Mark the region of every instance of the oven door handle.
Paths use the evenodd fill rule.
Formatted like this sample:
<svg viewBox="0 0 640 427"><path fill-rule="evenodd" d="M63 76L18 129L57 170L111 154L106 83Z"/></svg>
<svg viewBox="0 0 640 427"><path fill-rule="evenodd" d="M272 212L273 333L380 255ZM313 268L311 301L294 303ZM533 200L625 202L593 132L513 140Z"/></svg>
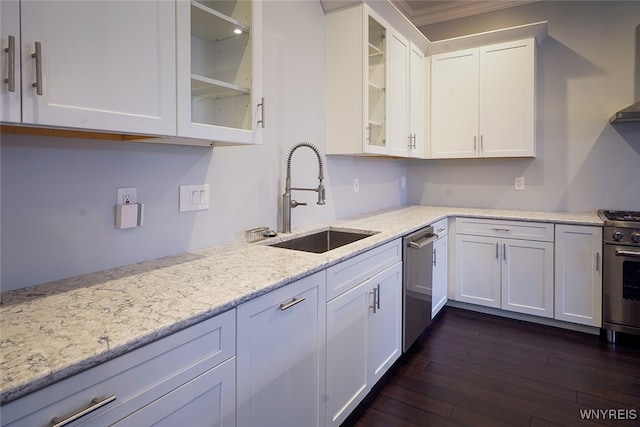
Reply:
<svg viewBox="0 0 640 427"><path fill-rule="evenodd" d="M417 241L409 241L408 244L409 247L415 249L421 249L432 243L440 237L436 234L432 234L430 235Z"/></svg>
<svg viewBox="0 0 640 427"><path fill-rule="evenodd" d="M621 250L616 250L616 256L625 256L636 257L640 257L640 252L635 251Z"/></svg>

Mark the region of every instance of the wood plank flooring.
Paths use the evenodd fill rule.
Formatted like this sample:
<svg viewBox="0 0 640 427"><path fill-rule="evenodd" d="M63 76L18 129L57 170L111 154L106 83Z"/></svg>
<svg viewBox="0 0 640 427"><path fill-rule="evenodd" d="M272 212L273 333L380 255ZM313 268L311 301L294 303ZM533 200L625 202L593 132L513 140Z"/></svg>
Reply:
<svg viewBox="0 0 640 427"><path fill-rule="evenodd" d="M418 341L398 362L381 383L343 425L364 427L441 426L612 426L640 426L640 337L618 335L618 341L614 346L597 336L488 315L447 306ZM599 419L582 420L581 410L607 409L607 416L599 412Z"/></svg>

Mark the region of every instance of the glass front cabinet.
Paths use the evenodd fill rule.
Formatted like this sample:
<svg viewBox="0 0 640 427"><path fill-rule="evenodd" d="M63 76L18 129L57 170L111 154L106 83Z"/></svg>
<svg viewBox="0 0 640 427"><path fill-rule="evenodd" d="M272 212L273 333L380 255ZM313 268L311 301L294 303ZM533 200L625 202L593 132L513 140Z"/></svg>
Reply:
<svg viewBox="0 0 640 427"><path fill-rule="evenodd" d="M368 100L364 103L368 107L365 134L364 151L374 153L386 153L387 133L386 119L387 105L386 89L387 85L387 71L386 67L387 49L387 27L369 13L367 19L368 54L366 59L368 72L367 76L365 96Z"/></svg>
<svg viewBox="0 0 640 427"><path fill-rule="evenodd" d="M265 113L265 104L262 95L262 48L261 25L262 5L260 1L237 0L177 0L177 11L178 137L184 137L211 140L218 143L249 144L261 144Z"/></svg>

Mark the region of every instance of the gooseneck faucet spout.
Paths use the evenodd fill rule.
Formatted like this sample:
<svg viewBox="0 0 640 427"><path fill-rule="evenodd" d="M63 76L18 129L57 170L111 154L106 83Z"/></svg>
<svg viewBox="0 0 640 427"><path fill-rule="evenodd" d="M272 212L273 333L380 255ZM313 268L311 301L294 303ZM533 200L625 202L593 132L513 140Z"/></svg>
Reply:
<svg viewBox="0 0 640 427"><path fill-rule="evenodd" d="M288 154L287 163L287 172L285 186L285 192L282 197L282 232L287 233L291 233L291 209L300 206L306 205L306 203L301 203L291 199L291 190L302 191L314 191L318 193L317 205L324 205L326 201L325 196L325 188L323 184L323 162L318 148L311 144L306 142L301 142L292 147ZM306 147L314 151L318 159L319 167L319 177L318 175L319 184L317 188L291 188L291 162L293 153L299 148Z"/></svg>

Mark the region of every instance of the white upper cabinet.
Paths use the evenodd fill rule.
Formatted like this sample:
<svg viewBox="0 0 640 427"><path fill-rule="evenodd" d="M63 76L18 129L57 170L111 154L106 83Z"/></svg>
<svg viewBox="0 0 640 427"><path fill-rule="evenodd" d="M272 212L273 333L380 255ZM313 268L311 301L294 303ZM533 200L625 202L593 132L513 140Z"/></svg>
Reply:
<svg viewBox="0 0 640 427"><path fill-rule="evenodd" d="M479 77L478 71L479 55L477 49L466 50L436 55L431 58L431 95L431 158L456 158L477 157L477 152Z"/></svg>
<svg viewBox="0 0 640 427"><path fill-rule="evenodd" d="M160 135L175 135L176 128L175 17L175 4L167 1L21 1L19 17L13 13L10 22L21 25L21 37L16 48L16 80L22 83L22 123L32 125ZM5 1L2 5L3 43L5 39L5 18ZM14 113L8 119L3 111L2 120L16 121ZM13 8L16 3L10 2L7 6ZM3 105L5 92L3 87Z"/></svg>
<svg viewBox="0 0 640 427"><path fill-rule="evenodd" d="M535 157L535 38L528 39L439 54L432 56L431 107L431 158L513 157Z"/></svg>
<svg viewBox="0 0 640 427"><path fill-rule="evenodd" d="M424 157L424 46L427 42L424 36L416 37L410 29L390 24L389 20L398 19L399 11L387 10L382 1L370 5L362 4L330 12L325 16L326 142L327 154L365 154L404 157ZM382 12L374 11L373 6L378 7ZM422 40L414 43L416 38Z"/></svg>
<svg viewBox="0 0 640 427"><path fill-rule="evenodd" d="M389 103L388 116L389 130L388 135L389 143L388 155L401 157L424 157L425 89L425 61L423 52L416 46L398 32L391 28L389 42L389 86L388 91Z"/></svg>
<svg viewBox="0 0 640 427"><path fill-rule="evenodd" d="M261 143L265 114L262 87L261 55L262 31L261 21L262 5L261 1L238 0L177 0L177 89L178 104L177 136L204 139L226 143L247 144Z"/></svg>
<svg viewBox="0 0 640 427"><path fill-rule="evenodd" d="M0 121L17 123L21 121L21 90L20 25L20 4L18 0L3 0L0 4L0 50L1 57L0 66L0 81L1 85L0 94Z"/></svg>
<svg viewBox="0 0 640 427"><path fill-rule="evenodd" d="M408 90L409 94L409 134L412 139L409 149L409 156L419 158L426 157L425 146L427 138L425 120L426 122L426 107L425 109L426 96L425 89L427 85L425 70L426 66L426 61L425 56L418 46L411 44L409 62L410 69Z"/></svg>

